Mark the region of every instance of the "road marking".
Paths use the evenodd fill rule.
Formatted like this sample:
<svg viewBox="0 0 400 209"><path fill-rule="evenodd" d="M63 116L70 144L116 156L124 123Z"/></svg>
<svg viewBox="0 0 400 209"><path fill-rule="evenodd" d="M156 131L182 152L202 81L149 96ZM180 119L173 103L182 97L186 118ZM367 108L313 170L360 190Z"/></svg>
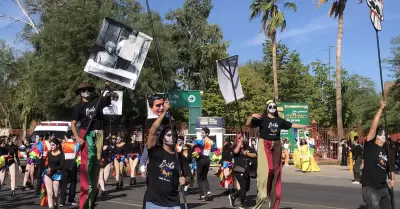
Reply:
<svg viewBox="0 0 400 209"><path fill-rule="evenodd" d="M316 205L304 204L300 203L286 202L281 201L281 203L293 205L303 206L312 207L320 208L333 209L346 209L344 208L339 208L335 207L323 206Z"/></svg>
<svg viewBox="0 0 400 209"><path fill-rule="evenodd" d="M116 201L115 201L108 200L104 202L109 202L113 203L126 205L138 207L142 207L142 205L130 203L128 203Z"/></svg>

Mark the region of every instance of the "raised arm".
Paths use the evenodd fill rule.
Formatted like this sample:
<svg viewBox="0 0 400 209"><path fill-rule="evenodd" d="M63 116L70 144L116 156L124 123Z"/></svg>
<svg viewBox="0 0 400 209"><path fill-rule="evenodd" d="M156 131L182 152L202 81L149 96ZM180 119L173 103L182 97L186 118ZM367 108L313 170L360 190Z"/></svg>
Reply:
<svg viewBox="0 0 400 209"><path fill-rule="evenodd" d="M170 105L168 101L165 101L164 104L164 110L162 114L158 117L152 125L149 131L147 142L147 148L150 149L154 147L155 146L156 138L156 133L160 126L162 122L170 107Z"/></svg>
<svg viewBox="0 0 400 209"><path fill-rule="evenodd" d="M249 117L248 118L246 121L246 126L251 127L253 127L258 126L260 121L262 117L262 115L257 113L258 114L253 114Z"/></svg>
<svg viewBox="0 0 400 209"><path fill-rule="evenodd" d="M238 138L236 142L237 143L235 149L234 148L234 153L237 154L239 153L242 146L243 140L242 141L242 136L240 136L242 135L238 136Z"/></svg>
<svg viewBox="0 0 400 209"><path fill-rule="evenodd" d="M377 129L379 124L379 122L382 112L386 105L386 102L382 100L380 103L380 104L379 108L372 121L372 123L369 132L367 136L367 142L370 141L375 138Z"/></svg>

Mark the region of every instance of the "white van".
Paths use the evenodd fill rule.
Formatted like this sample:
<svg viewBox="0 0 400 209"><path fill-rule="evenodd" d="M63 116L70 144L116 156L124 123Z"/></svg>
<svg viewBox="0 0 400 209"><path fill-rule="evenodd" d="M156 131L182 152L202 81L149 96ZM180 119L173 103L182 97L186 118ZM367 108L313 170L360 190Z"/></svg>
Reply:
<svg viewBox="0 0 400 209"><path fill-rule="evenodd" d="M33 140L30 142L34 142L35 140L34 136L35 137L38 135L43 135L43 136L49 133L54 134L55 137L58 138L63 139L67 132L71 131L71 122L63 121L44 121L39 123L34 130L34 131L31 136L32 137L34 137L30 139Z"/></svg>

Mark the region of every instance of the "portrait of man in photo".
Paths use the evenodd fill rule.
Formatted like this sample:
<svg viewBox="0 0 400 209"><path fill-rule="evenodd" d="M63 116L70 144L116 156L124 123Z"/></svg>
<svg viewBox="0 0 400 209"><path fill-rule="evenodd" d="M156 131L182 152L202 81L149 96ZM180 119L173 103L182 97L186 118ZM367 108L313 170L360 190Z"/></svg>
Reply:
<svg viewBox="0 0 400 209"><path fill-rule="evenodd" d="M148 117L147 117L148 119L157 118L163 113L164 109L164 105L165 99L163 96L159 95L154 95L150 97L149 97L147 101L148 107L147 106Z"/></svg>

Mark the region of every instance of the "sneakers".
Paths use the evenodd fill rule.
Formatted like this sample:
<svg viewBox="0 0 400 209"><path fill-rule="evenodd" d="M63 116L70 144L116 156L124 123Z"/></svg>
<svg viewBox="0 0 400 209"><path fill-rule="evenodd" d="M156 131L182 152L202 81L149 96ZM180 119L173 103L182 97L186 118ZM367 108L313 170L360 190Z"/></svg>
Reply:
<svg viewBox="0 0 400 209"><path fill-rule="evenodd" d="M209 201L210 200L212 195L211 192L208 192L205 197L204 199L205 201Z"/></svg>
<svg viewBox="0 0 400 209"><path fill-rule="evenodd" d="M235 203L235 199L233 194L230 194L228 197L230 205L232 206L230 207L234 207Z"/></svg>
<svg viewBox="0 0 400 209"><path fill-rule="evenodd" d="M359 184L361 183L357 181L353 181L352 184Z"/></svg>

